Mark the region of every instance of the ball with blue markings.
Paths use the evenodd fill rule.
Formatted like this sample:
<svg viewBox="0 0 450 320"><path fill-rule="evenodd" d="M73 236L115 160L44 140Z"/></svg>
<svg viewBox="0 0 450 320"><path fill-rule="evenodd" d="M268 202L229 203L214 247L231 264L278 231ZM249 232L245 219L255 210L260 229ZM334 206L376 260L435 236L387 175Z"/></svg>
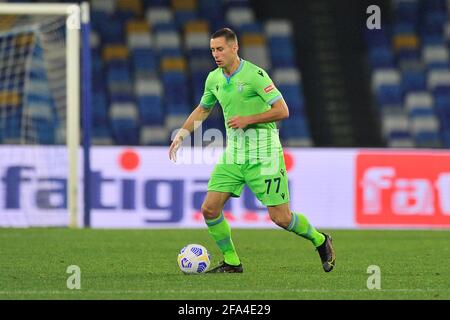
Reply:
<svg viewBox="0 0 450 320"><path fill-rule="evenodd" d="M183 273L190 274L199 274L203 273L207 271L210 265L210 255L205 247L201 245L197 244L189 244L180 250L177 261L180 269Z"/></svg>

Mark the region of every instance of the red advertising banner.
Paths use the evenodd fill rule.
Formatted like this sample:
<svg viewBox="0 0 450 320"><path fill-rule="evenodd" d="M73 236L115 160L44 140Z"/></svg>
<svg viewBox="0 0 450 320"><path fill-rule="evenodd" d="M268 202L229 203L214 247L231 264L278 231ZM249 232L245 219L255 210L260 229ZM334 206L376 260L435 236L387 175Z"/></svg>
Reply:
<svg viewBox="0 0 450 320"><path fill-rule="evenodd" d="M437 152L430 153L422 152L369 152L360 152L356 158L355 191L356 189L355 210L356 223L361 226L411 226L450 227L450 155Z"/></svg>

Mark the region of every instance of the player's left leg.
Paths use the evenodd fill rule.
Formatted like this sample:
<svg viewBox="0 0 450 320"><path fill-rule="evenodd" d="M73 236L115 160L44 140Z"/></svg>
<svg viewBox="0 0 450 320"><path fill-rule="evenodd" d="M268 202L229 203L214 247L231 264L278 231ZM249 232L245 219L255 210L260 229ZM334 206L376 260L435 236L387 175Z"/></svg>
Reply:
<svg viewBox="0 0 450 320"><path fill-rule="evenodd" d="M321 233L316 230L309 222L305 215L298 213L290 211L289 203L283 203L283 204L272 206L267 206L270 217L274 223L281 227L302 237L312 242L312 243L316 248L325 242L325 236Z"/></svg>
<svg viewBox="0 0 450 320"><path fill-rule="evenodd" d="M334 268L335 262L335 254L331 237L328 235L318 231L311 225L306 217L299 213L293 212L290 210L289 203L284 203L280 205L268 206L268 211L271 218L274 223L288 231L292 232L312 242L312 243L316 248L320 256L323 268L325 272L329 272Z"/></svg>
<svg viewBox="0 0 450 320"><path fill-rule="evenodd" d="M271 219L279 226L304 238L309 240L316 247L321 259L324 270L327 272L331 271L335 263L335 255L331 240L331 237L318 231L312 226L304 215L296 212L292 212L289 205L290 199L287 172L285 165L283 154L279 153L278 159L271 159L272 161L266 163L262 162L246 166L244 171L245 179L249 187L256 196L268 209Z"/></svg>
<svg viewBox="0 0 450 320"><path fill-rule="evenodd" d="M271 219L278 225L283 228L311 241L316 248L325 242L325 236L310 225L306 217L300 213L291 212L289 205L290 197L288 185L288 179L284 161L284 157L281 153L276 160L275 158L268 166L264 167L265 163L262 162L246 166L244 171L246 181L249 187L256 196L268 209Z"/></svg>

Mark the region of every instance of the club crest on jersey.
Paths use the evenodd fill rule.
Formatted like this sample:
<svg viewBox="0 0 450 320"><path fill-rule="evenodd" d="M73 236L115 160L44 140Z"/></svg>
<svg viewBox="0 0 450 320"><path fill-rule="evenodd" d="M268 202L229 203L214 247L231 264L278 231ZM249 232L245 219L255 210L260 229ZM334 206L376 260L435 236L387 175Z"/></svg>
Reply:
<svg viewBox="0 0 450 320"><path fill-rule="evenodd" d="M269 93L270 92L275 88L273 84L270 84L270 85L264 88L265 93Z"/></svg>
<svg viewBox="0 0 450 320"><path fill-rule="evenodd" d="M242 92L243 91L244 83L240 82L237 83L237 88L239 92Z"/></svg>

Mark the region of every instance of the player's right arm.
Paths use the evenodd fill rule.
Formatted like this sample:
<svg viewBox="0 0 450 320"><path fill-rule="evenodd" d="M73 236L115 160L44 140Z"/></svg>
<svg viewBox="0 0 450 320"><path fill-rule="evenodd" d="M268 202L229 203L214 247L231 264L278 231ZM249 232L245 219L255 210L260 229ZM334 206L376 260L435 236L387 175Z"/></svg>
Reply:
<svg viewBox="0 0 450 320"><path fill-rule="evenodd" d="M169 149L169 159L176 162L176 155L177 151L181 145L185 137L188 136L199 127L204 120L208 117L212 110L212 108L206 109L202 105L198 105L189 116L181 128L176 135Z"/></svg>
<svg viewBox="0 0 450 320"><path fill-rule="evenodd" d="M169 159L176 162L176 155L177 151L181 145L185 137L189 135L202 124L203 121L208 117L212 110L217 100L212 91L210 87L211 86L210 75L209 75L205 83L205 89L200 104L194 110L187 119L175 137L169 149Z"/></svg>

